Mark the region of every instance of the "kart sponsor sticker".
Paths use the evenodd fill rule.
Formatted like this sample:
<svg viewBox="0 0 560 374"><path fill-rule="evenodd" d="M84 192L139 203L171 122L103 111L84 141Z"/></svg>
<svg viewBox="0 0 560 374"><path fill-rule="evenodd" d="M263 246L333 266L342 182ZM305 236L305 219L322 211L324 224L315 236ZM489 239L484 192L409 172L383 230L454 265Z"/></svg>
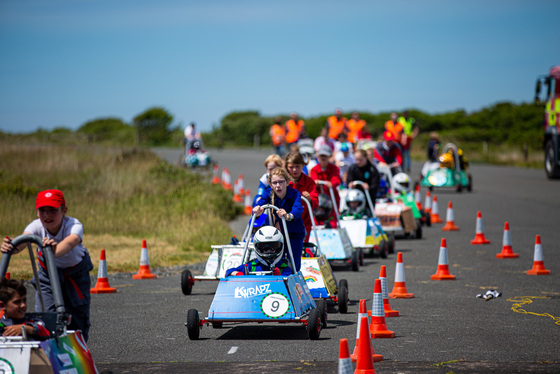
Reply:
<svg viewBox="0 0 560 374"><path fill-rule="evenodd" d="M260 307L262 312L268 317L273 318L279 318L285 315L289 310L291 305L289 299L285 294L274 292L267 295L262 299Z"/></svg>
<svg viewBox="0 0 560 374"><path fill-rule="evenodd" d="M10 374L15 373L14 367L12 363L6 359L0 357L0 372L7 374Z"/></svg>
<svg viewBox="0 0 560 374"><path fill-rule="evenodd" d="M432 173L428 178L429 183L434 186L441 186L445 185L447 181L447 177L445 173L440 171L435 171L437 172Z"/></svg>
<svg viewBox="0 0 560 374"><path fill-rule="evenodd" d="M245 287L243 286L235 288L234 295L235 298L245 298L245 299L259 296L271 293L270 287L270 283L266 283L268 284L257 285L253 287Z"/></svg>
<svg viewBox="0 0 560 374"><path fill-rule="evenodd" d="M294 289L295 287L295 290L296 296L300 304L301 303L303 302L302 294L303 296L304 291L302 287L299 283L296 283Z"/></svg>

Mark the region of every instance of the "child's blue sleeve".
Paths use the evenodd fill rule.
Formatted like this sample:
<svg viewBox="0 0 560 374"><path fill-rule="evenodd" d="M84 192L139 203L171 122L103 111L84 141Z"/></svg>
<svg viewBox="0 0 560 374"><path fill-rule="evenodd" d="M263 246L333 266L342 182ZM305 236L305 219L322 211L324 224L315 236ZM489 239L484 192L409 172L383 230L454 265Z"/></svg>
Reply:
<svg viewBox="0 0 560 374"><path fill-rule="evenodd" d="M299 191L295 190L297 194L296 198L294 200L291 211L287 213L290 213L294 215L294 218L301 218L303 211L303 209L301 201L301 195Z"/></svg>

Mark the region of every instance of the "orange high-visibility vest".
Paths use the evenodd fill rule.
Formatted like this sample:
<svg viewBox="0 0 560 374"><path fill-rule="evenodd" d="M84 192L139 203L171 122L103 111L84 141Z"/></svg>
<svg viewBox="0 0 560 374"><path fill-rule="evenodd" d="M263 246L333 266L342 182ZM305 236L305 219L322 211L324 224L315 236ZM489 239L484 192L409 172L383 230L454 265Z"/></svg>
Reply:
<svg viewBox="0 0 560 374"><path fill-rule="evenodd" d="M293 143L298 141L304 126L304 121L302 120L298 120L297 123L292 119L289 119L285 124L287 131L286 138L286 142L289 143Z"/></svg>
<svg viewBox="0 0 560 374"><path fill-rule="evenodd" d="M347 126L349 130L348 135L348 141L352 143L356 143L358 139L357 138L358 134L366 125L366 124L365 120L361 119L356 120L352 119L351 119L347 121Z"/></svg>
<svg viewBox="0 0 560 374"><path fill-rule="evenodd" d="M274 146L280 146L284 141L286 136L286 132L284 127L278 124L274 124L271 128L270 130L270 134L272 142Z"/></svg>
<svg viewBox="0 0 560 374"><path fill-rule="evenodd" d="M390 120L385 123L385 129L393 133L395 137L395 140L399 143L401 142L402 134L404 130L402 124L397 121L396 123L392 123L394 122Z"/></svg>
<svg viewBox="0 0 560 374"><path fill-rule="evenodd" d="M328 117L327 122L329 126L329 131L328 136L332 139L337 139L339 135L343 131L346 126L346 118L342 117L341 117L339 121L334 114L333 116Z"/></svg>

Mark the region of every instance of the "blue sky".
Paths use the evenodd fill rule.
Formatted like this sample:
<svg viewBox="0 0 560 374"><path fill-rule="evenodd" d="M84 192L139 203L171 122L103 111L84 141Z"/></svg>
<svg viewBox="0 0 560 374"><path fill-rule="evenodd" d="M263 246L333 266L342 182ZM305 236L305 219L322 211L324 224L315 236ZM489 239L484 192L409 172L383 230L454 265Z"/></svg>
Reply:
<svg viewBox="0 0 560 374"><path fill-rule="evenodd" d="M500 101L527 102L532 100L536 77L560 62L560 1L329 1L234 1L58 0L0 0L0 131L23 132L60 127L75 129L94 118L117 117L127 122L150 107L162 106L174 116L175 124L195 122L205 131L218 124L223 116L234 110L258 110L264 115L297 112L304 116L327 114L337 109L376 112L415 108L433 113L462 109L473 111Z"/></svg>

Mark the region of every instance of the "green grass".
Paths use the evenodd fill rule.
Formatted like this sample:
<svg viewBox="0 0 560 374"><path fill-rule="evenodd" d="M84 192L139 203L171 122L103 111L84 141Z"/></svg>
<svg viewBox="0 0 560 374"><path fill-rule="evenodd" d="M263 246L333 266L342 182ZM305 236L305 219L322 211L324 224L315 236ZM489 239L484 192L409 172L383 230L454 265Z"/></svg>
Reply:
<svg viewBox="0 0 560 374"><path fill-rule="evenodd" d="M141 239L147 239L151 267L166 267L204 260L210 251L210 245L228 242L231 232L227 224L241 209L232 202L230 193L217 186L208 183L207 177L169 164L161 160L148 150L136 148L114 148L79 146L45 145L17 145L0 142L0 213L3 218L0 227L0 234L14 237L21 234L26 225L36 217L35 206L36 194L43 189L57 188L64 192L68 208L68 215L79 219L84 225L84 242L97 266L100 249L106 248L108 271L138 271ZM14 256L10 269L12 276L29 277L32 272L25 255Z"/></svg>

